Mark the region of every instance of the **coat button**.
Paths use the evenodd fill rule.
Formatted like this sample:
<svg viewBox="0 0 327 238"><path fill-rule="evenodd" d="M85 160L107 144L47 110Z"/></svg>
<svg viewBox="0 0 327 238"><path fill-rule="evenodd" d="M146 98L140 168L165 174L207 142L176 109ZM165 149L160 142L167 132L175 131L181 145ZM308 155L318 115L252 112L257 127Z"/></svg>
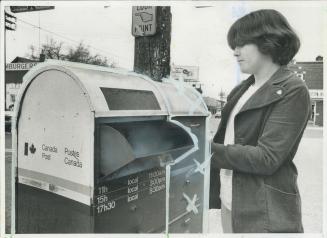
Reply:
<svg viewBox="0 0 327 238"><path fill-rule="evenodd" d="M283 94L282 93L282 90L278 90L276 93L279 95Z"/></svg>

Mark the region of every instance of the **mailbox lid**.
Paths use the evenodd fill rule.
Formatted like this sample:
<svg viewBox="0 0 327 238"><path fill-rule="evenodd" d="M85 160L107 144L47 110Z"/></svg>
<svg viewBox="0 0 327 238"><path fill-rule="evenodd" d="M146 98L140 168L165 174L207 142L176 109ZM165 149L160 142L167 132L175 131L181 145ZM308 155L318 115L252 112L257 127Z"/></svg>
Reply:
<svg viewBox="0 0 327 238"><path fill-rule="evenodd" d="M158 84L159 89L164 95L166 102L167 107L170 115L175 116L203 116L208 117L210 114L204 101L201 94L196 90L192 87L186 83L174 80L175 79L164 79L164 81Z"/></svg>
<svg viewBox="0 0 327 238"><path fill-rule="evenodd" d="M120 115L124 116L129 115L167 115L168 112L165 101L155 82L144 76L125 70L70 62L54 60L48 60L35 66L24 76L21 95L25 92L36 76L46 71L60 71L66 74L75 81L77 87L81 89L89 102L89 109L94 112L96 117L111 116Z"/></svg>
<svg viewBox="0 0 327 238"><path fill-rule="evenodd" d="M175 116L182 115L208 116L209 112L201 95L192 87L185 83L180 83L172 79L164 79L163 82L157 82L152 80L146 76L122 70L112 69L108 69L101 67L101 70L89 71L83 68L71 68L72 71L79 77L89 93L92 101L95 103L96 117L121 116L164 115L171 115Z"/></svg>
<svg viewBox="0 0 327 238"><path fill-rule="evenodd" d="M168 113L167 107L163 96L155 82L140 75L126 71L114 69L107 69L103 67L99 67L100 70L92 70L84 68L70 67L69 68L80 80L87 91L95 110L96 117L110 116L145 115L167 115Z"/></svg>
<svg viewBox="0 0 327 238"><path fill-rule="evenodd" d="M144 75L139 74L122 69L104 67L64 61L48 60L45 62L37 65L25 75L24 81L30 80L41 72L48 70L59 70L69 75L76 81L77 85L82 89L90 104L90 110L95 111L95 117L132 116L181 115L197 115L208 116L209 113L201 95L193 88L184 83L180 83L175 80L170 79L163 82L156 82Z"/></svg>

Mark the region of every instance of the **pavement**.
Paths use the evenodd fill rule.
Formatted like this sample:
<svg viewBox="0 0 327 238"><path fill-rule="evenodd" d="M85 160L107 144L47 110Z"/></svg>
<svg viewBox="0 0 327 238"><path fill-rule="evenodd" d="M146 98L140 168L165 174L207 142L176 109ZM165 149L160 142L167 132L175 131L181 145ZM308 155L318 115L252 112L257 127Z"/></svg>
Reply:
<svg viewBox="0 0 327 238"><path fill-rule="evenodd" d="M11 153L7 153L6 151L5 156L5 206L6 212L5 210L6 228L6 233L9 233L10 229L10 223L11 213L10 215L11 209Z"/></svg>
<svg viewBox="0 0 327 238"><path fill-rule="evenodd" d="M303 224L305 233L321 233L322 229L323 207L322 205L323 199L323 128L308 126L303 137L294 160L298 170L298 184L302 200L302 206ZM6 233L10 232L10 213L11 205L10 207L11 191L11 134L7 133L5 143L6 148L5 159L6 192L5 196L6 200ZM220 214L220 210L216 209L212 209L209 213L209 233L222 233ZM215 133L220 119L212 118L209 122L209 129L212 136Z"/></svg>

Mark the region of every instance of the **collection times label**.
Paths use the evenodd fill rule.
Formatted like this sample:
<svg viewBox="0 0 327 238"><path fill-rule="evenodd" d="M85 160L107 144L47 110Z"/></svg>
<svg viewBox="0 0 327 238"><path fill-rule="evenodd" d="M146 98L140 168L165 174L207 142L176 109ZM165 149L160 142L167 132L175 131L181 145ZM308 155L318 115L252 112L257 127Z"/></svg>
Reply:
<svg viewBox="0 0 327 238"><path fill-rule="evenodd" d="M100 185L95 191L95 210L97 214L106 213L113 209L117 208L119 204L121 205L141 200L146 197L150 196L161 191L165 190L166 186L166 174L165 169L160 168L156 168L150 170L127 176L102 183Z"/></svg>

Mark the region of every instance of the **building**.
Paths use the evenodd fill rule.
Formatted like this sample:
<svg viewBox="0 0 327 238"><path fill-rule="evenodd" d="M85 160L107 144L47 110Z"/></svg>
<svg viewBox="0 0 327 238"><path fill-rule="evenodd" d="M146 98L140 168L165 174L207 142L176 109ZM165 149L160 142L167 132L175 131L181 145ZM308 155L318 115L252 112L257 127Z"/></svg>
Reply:
<svg viewBox="0 0 327 238"><path fill-rule="evenodd" d="M18 92L22 83L23 83L23 78L26 73L34 66L38 63L38 61L34 61L26 58L21 57L17 57L10 63L6 64L5 79L5 110L8 111L12 111L16 98Z"/></svg>
<svg viewBox="0 0 327 238"><path fill-rule="evenodd" d="M323 126L323 101L324 97L323 90L323 60L321 56L318 56L316 61L310 62L295 62L289 65L289 68L295 72L300 79L304 80L309 89L311 99L312 113L309 123L318 126Z"/></svg>
<svg viewBox="0 0 327 238"><path fill-rule="evenodd" d="M206 104L208 109L213 115L217 113L220 113L222 108L223 107L225 102L221 100L216 99L209 97L203 97L204 100Z"/></svg>

